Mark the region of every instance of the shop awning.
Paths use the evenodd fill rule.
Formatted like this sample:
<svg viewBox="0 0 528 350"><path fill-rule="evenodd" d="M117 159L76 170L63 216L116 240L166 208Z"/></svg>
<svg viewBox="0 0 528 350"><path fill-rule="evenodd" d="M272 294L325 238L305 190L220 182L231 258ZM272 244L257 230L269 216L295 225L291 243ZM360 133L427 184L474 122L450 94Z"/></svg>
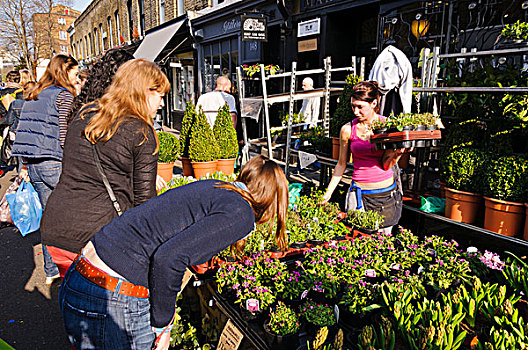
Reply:
<svg viewBox="0 0 528 350"><path fill-rule="evenodd" d="M176 22L151 32L147 34L135 52L134 55L135 58L141 58L153 61L156 59L159 54L165 47L178 30L186 20L186 17Z"/></svg>

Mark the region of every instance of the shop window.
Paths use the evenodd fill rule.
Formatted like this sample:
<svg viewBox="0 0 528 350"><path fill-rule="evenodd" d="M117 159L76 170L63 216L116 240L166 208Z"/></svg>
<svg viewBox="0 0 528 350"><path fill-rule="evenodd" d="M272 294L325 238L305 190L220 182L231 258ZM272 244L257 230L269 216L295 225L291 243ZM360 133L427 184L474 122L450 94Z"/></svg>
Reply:
<svg viewBox="0 0 528 350"><path fill-rule="evenodd" d="M172 76L173 76L172 88L173 96L173 110L184 110L188 102L194 101L195 94L194 89L194 82L193 65L184 65L179 67L174 67Z"/></svg>
<svg viewBox="0 0 528 350"><path fill-rule="evenodd" d="M108 15L107 21L109 36L109 41L110 45L108 46L112 47L114 46L113 37L113 33L111 17L109 16Z"/></svg>
<svg viewBox="0 0 528 350"><path fill-rule="evenodd" d="M159 16L160 24L161 24L165 22L165 0L159 0Z"/></svg>

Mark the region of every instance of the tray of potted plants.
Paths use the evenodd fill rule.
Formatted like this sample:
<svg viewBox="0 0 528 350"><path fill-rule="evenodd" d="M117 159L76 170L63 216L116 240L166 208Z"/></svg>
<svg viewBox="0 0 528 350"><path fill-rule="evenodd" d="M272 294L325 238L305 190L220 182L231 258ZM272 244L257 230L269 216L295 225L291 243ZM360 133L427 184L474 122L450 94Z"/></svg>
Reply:
<svg viewBox="0 0 528 350"><path fill-rule="evenodd" d="M305 249L302 256L291 265L262 253L238 262L222 266L216 274L218 293L235 303L246 304L248 299L257 300L260 312L268 314L275 303L281 302L301 315L301 334L310 328L309 323L315 323L311 310L322 311L316 315L340 315L336 320L338 327L353 331L346 334L345 347L387 349L403 348L408 349L469 349L473 343L473 349L521 349L520 344L528 344L528 300L528 264L512 255L505 261L492 252L480 252L476 248L460 249L457 242L437 236L419 238L401 227L394 235L377 232L350 240L330 242ZM313 330L308 338L310 343L317 340L317 330ZM326 323L329 339L334 340L332 326ZM255 317L247 322L265 322L264 318Z"/></svg>
<svg viewBox="0 0 528 350"><path fill-rule="evenodd" d="M416 113L410 113L390 117L384 120L378 120L373 123L372 128L373 135L371 137L370 142L376 144L377 149L389 149L419 147L428 147L436 145L436 140L441 139L441 132L437 127L437 117L429 113L418 114Z"/></svg>

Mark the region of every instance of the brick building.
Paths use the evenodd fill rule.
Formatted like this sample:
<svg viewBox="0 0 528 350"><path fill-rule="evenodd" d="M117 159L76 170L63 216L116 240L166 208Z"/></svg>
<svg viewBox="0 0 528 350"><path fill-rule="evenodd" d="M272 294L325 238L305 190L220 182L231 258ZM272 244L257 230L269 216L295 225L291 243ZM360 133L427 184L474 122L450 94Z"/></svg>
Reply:
<svg viewBox="0 0 528 350"><path fill-rule="evenodd" d="M70 26L80 14L80 12L63 5L58 5L51 8L50 13L37 13L32 16L34 37L38 59L47 59L58 53L71 54L70 42L67 30Z"/></svg>
<svg viewBox="0 0 528 350"><path fill-rule="evenodd" d="M145 32L161 25L187 12L200 9L212 4L212 0L104 0L93 0L83 13L78 17L70 31L71 47L75 57L81 61L99 56L107 49L124 44L128 44L141 39L145 36Z"/></svg>

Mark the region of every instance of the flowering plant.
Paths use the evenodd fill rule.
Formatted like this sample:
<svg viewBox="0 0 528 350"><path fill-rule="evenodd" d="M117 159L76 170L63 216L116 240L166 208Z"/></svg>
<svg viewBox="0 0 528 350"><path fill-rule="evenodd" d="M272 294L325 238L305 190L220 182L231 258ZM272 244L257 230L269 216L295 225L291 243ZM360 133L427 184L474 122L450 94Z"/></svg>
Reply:
<svg viewBox="0 0 528 350"><path fill-rule="evenodd" d="M260 63L255 64L250 66L246 65L242 65L241 67L248 77L253 77L253 75L260 72ZM277 65L270 64L264 66L264 71L271 75L277 74L275 73L281 68Z"/></svg>
<svg viewBox="0 0 528 350"><path fill-rule="evenodd" d="M300 326L299 317L293 310L288 307L283 303L279 301L277 307L270 312L270 319L268 325L270 331L278 335L284 335L293 334L298 332Z"/></svg>
<svg viewBox="0 0 528 350"><path fill-rule="evenodd" d="M336 324L336 319L333 308L332 306L325 304L318 304L312 301L307 301L303 306L301 311L306 320L311 323L318 326L331 326Z"/></svg>

